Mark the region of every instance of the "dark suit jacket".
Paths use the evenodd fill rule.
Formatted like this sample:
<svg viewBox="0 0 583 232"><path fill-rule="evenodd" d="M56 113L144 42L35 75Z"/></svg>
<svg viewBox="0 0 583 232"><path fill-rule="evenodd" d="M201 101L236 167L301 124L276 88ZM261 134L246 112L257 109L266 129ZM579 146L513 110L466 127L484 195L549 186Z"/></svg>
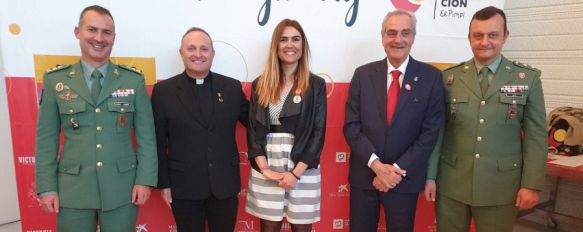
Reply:
<svg viewBox="0 0 583 232"><path fill-rule="evenodd" d="M374 172L366 165L372 153L378 155L382 163L390 164L397 163L402 169L407 170L407 175L403 180L393 191L406 193L422 191L426 180L427 166L428 159L435 145L440 129L444 122L444 89L441 79L441 72L433 66L414 60L411 56L406 70L401 89L396 112L391 126L387 125L386 117L387 89L387 73L388 67L386 59L367 64L356 69L351 82L347 103L344 133L351 150L349 179L351 186L373 190L372 181L375 176ZM408 84L410 90L405 89Z"/></svg>
<svg viewBox="0 0 583 232"><path fill-rule="evenodd" d="M154 87L152 98L158 150L159 172L158 188L172 188L172 198L190 200L200 200L208 198L211 194L220 199L235 196L240 190L240 179L239 156L235 133L238 120L246 126L248 121L248 102L243 92L239 81L216 73L211 72L213 109L204 109L213 111L212 120L208 123L196 116L194 96L187 75L183 73L158 83Z"/></svg>
<svg viewBox="0 0 583 232"><path fill-rule="evenodd" d="M295 95L291 90L285 102L279 119L284 130L289 133L294 134L294 145L290 155L295 164L300 161L308 165L308 168L317 168L320 163L320 158L324 143L326 126L326 114L327 108L326 87L324 79L312 73L310 76L309 88L303 97L300 103L294 103L293 99ZM253 82L252 89L252 101L250 115L250 124L248 132L248 137L249 159L253 168L259 171L254 158L261 155L265 156L266 135L269 133L269 113L268 108L262 106L257 103L258 97L255 90L257 79Z"/></svg>

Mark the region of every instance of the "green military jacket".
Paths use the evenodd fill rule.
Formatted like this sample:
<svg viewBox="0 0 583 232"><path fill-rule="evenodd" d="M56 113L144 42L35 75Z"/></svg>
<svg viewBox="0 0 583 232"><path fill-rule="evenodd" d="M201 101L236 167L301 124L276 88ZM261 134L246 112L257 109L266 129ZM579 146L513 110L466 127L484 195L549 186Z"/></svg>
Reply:
<svg viewBox="0 0 583 232"><path fill-rule="evenodd" d="M471 60L443 71L443 79L446 89L446 125L443 130L442 146L435 149L430 166L428 175L429 180L437 174L437 184L439 193L461 202L475 206L485 206L511 204L515 202L517 191L521 188L539 190L543 188L546 166L547 148L544 99L540 76L540 71L529 66L514 62L502 57L501 62L490 83L487 93L482 97L474 61ZM439 171L436 169L439 160Z"/></svg>
<svg viewBox="0 0 583 232"><path fill-rule="evenodd" d="M127 67L111 64L104 80L104 84L97 102L94 102L84 77L80 62L72 65L62 66L48 72L44 75L44 85L39 112L36 147L36 193L57 192L60 198L60 206L70 208L110 210L131 202L131 194L134 185L156 186L157 180L157 159L154 128L151 106L146 89L143 75ZM138 149L134 149L132 140L134 128Z"/></svg>

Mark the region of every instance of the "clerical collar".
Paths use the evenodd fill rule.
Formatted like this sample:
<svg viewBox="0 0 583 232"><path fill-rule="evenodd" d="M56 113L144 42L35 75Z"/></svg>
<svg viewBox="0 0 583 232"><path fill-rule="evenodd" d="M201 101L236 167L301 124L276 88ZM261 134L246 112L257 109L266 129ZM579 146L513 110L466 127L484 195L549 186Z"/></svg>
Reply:
<svg viewBox="0 0 583 232"><path fill-rule="evenodd" d="M185 72L186 77L187 75L188 80L192 82L194 84L198 85L202 85L206 82L210 81L211 79L211 72L209 72L205 78L201 79L196 79L191 77Z"/></svg>

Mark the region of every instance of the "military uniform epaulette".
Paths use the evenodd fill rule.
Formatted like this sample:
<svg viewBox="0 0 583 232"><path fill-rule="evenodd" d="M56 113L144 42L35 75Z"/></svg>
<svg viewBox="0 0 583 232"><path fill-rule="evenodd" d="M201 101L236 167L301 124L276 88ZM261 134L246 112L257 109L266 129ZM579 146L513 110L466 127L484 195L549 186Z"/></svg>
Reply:
<svg viewBox="0 0 583 232"><path fill-rule="evenodd" d="M517 61L513 61L513 64L519 67L531 70L537 72L541 72L540 70L530 65L521 63Z"/></svg>
<svg viewBox="0 0 583 232"><path fill-rule="evenodd" d="M443 71L447 71L463 65L467 62L462 62L456 65L454 65L443 70Z"/></svg>
<svg viewBox="0 0 583 232"><path fill-rule="evenodd" d="M51 68L49 68L46 72L46 74L52 73L57 71L62 70L71 66L70 64L60 65L62 64L57 64L55 67Z"/></svg>
<svg viewBox="0 0 583 232"><path fill-rule="evenodd" d="M142 70L138 69L137 68L133 66L129 66L121 64L116 65L123 69L134 72L138 74L143 74Z"/></svg>

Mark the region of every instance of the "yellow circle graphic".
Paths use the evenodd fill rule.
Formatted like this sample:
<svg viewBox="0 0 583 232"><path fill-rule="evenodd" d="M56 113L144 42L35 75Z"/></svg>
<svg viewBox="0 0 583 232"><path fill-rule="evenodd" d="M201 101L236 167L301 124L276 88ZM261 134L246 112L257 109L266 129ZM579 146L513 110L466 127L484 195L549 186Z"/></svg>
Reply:
<svg viewBox="0 0 583 232"><path fill-rule="evenodd" d="M9 30L11 34L15 35L19 35L21 33L21 29L19 25L17 24L10 24L9 26Z"/></svg>
<svg viewBox="0 0 583 232"><path fill-rule="evenodd" d="M562 129L558 129L560 130L556 130L553 136L556 141L559 142L564 142L567 133L566 130Z"/></svg>

